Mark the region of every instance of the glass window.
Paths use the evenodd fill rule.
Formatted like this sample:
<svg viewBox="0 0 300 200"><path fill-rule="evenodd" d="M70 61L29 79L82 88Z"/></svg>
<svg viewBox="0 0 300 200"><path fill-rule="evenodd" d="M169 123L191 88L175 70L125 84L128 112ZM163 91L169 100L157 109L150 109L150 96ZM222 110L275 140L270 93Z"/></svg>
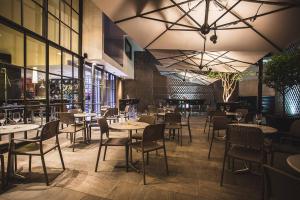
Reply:
<svg viewBox="0 0 300 200"><path fill-rule="evenodd" d="M0 58L0 62L5 63L9 63L14 65L23 66L24 64L24 41L23 36L24 35L19 32L7 27L7 26L0 24L0 52L1 56Z"/></svg>
<svg viewBox="0 0 300 200"><path fill-rule="evenodd" d="M37 40L30 37L27 37L27 50L26 48L27 56L27 68L35 69L37 70L44 71L46 70L45 63L45 44Z"/></svg>
<svg viewBox="0 0 300 200"><path fill-rule="evenodd" d="M63 21L66 25L71 26L71 7L67 5L67 4L62 1L61 2L61 21Z"/></svg>
<svg viewBox="0 0 300 200"><path fill-rule="evenodd" d="M58 100L61 100L61 76L60 76L49 74L49 78L50 86L49 84L50 100L51 100L50 102L51 104L58 103L62 103Z"/></svg>
<svg viewBox="0 0 300 200"><path fill-rule="evenodd" d="M21 24L21 0L0 0L0 12L1 16L2 16L15 22L18 24Z"/></svg>
<svg viewBox="0 0 300 200"><path fill-rule="evenodd" d="M64 47L68 49L70 49L70 37L71 31L70 33L70 28L69 28L63 24L61 24L61 39L60 44Z"/></svg>
<svg viewBox="0 0 300 200"><path fill-rule="evenodd" d="M53 47L49 46L49 72L53 74L56 74L61 75L61 51Z"/></svg>
<svg viewBox="0 0 300 200"><path fill-rule="evenodd" d="M73 72L72 65L72 57L71 55L67 53L63 53L63 76L72 77Z"/></svg>
<svg viewBox="0 0 300 200"><path fill-rule="evenodd" d="M59 18L59 0L48 0L48 11L50 12L58 18Z"/></svg>
<svg viewBox="0 0 300 200"><path fill-rule="evenodd" d="M23 0L23 6L24 12L23 10L24 16L23 18L24 22L24 26L32 31L42 35L42 7L41 7L36 3L31 0Z"/></svg>
<svg viewBox="0 0 300 200"><path fill-rule="evenodd" d="M73 57L74 61L73 66L73 72L74 70L73 75L74 78L78 78L79 68L79 63L80 65L79 60L77 57Z"/></svg>
<svg viewBox="0 0 300 200"><path fill-rule="evenodd" d="M50 14L48 14L48 39L51 40L56 43L59 44L59 20L58 20Z"/></svg>
<svg viewBox="0 0 300 200"><path fill-rule="evenodd" d="M79 16L73 9L72 11L72 29L77 32L79 32Z"/></svg>
<svg viewBox="0 0 300 200"><path fill-rule="evenodd" d="M78 13L79 11L79 0L73 0L72 2L72 6L74 10L75 9Z"/></svg>
<svg viewBox="0 0 300 200"><path fill-rule="evenodd" d="M78 42L79 44L78 39L78 34L73 31L72 32L72 51L76 53L78 53Z"/></svg>
<svg viewBox="0 0 300 200"><path fill-rule="evenodd" d="M46 74L43 72L36 71L35 69L33 70L28 69L27 71L26 69L26 98L29 99L40 99L38 100L45 99L46 97Z"/></svg>

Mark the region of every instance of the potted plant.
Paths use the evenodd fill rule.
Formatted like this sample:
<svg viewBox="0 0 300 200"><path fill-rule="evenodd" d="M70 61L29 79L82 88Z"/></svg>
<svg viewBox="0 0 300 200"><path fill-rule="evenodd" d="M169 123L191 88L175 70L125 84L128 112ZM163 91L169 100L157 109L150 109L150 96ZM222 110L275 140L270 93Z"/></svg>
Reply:
<svg viewBox="0 0 300 200"><path fill-rule="evenodd" d="M282 95L283 99L282 104L283 115L286 115L286 110L285 106L286 98L286 94L297 85L299 85L300 83L300 55L298 51L296 54L286 54L288 53L273 55L270 60L270 61L266 63L265 67L264 78L264 82L268 87L273 88Z"/></svg>

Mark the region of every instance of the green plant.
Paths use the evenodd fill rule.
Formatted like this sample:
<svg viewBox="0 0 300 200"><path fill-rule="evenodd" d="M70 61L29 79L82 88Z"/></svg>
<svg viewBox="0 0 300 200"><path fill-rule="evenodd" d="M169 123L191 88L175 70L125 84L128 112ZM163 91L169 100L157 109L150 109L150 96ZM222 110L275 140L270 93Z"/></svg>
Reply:
<svg viewBox="0 0 300 200"><path fill-rule="evenodd" d="M283 110L283 114L286 114L285 103L286 98L285 98L287 93L296 85L300 84L300 56L299 52L295 54L278 54L271 57L270 61L266 63L265 67L264 78L264 82L268 87L273 88L281 94L283 98L282 104Z"/></svg>

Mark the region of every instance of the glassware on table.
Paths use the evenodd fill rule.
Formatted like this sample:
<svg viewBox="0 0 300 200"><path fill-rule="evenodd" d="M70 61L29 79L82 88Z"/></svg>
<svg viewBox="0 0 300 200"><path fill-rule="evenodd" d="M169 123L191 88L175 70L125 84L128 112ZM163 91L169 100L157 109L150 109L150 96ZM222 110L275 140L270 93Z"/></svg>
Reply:
<svg viewBox="0 0 300 200"><path fill-rule="evenodd" d="M224 106L220 106L220 109L223 113L224 111Z"/></svg>
<svg viewBox="0 0 300 200"><path fill-rule="evenodd" d="M229 112L230 110L230 105L226 105L226 111Z"/></svg>
<svg viewBox="0 0 300 200"><path fill-rule="evenodd" d="M257 125L261 125L262 119L262 114L259 113L255 115L257 116L255 117Z"/></svg>
<svg viewBox="0 0 300 200"><path fill-rule="evenodd" d="M13 112L13 120L16 124L17 123L21 120L21 116L19 112L15 112L14 114Z"/></svg>
<svg viewBox="0 0 300 200"><path fill-rule="evenodd" d="M242 117L242 113L240 112L239 111L236 115L236 118L239 124L240 120L241 122Z"/></svg>

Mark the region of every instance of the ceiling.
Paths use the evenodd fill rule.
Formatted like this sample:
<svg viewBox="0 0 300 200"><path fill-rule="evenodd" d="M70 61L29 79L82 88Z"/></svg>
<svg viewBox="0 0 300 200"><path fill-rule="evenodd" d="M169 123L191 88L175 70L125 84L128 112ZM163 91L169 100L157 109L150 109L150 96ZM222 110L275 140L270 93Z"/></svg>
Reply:
<svg viewBox="0 0 300 200"><path fill-rule="evenodd" d="M167 71L171 72L182 71L196 72L208 70L231 72L236 72L243 71L248 67L270 52L277 52L283 49L290 43L299 40L300 36L300 11L299 2L295 0L113 0L94 0L94 3L102 9L116 24L142 47L148 49L161 64L158 68L162 71ZM212 41L216 38L216 42Z"/></svg>

